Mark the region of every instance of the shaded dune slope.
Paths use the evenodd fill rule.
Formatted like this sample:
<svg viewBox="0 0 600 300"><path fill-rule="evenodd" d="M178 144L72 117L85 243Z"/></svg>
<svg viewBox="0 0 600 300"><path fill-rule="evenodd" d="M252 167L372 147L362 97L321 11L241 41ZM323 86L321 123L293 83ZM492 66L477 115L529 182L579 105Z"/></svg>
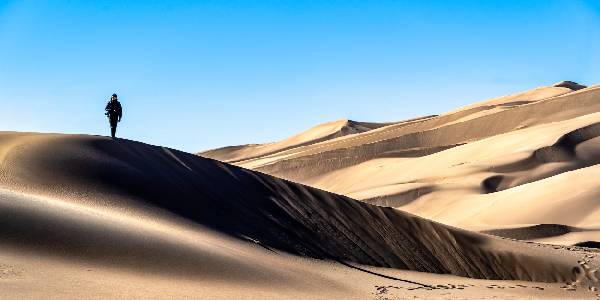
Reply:
<svg viewBox="0 0 600 300"><path fill-rule="evenodd" d="M560 173L582 168L600 163L600 155L596 155L582 151L584 153L578 153L577 147L588 141L599 142L600 134L600 122L582 127L562 135L553 145L547 146L533 151L531 155L524 159L504 165L494 166L489 170L499 173L520 173L520 175L507 176L503 175L495 175L486 179L481 183L486 193L495 192L546 178ZM553 169L549 172L544 172L533 175L524 171L531 170L550 163L566 163L562 167Z"/></svg>
<svg viewBox="0 0 600 300"><path fill-rule="evenodd" d="M528 239L536 239L549 237L558 236L573 232L578 232L585 231L585 229L564 225L558 224L539 224L531 226L514 228L501 229L487 230L482 232L484 233L499 236L515 239L525 240Z"/></svg>
<svg viewBox="0 0 600 300"><path fill-rule="evenodd" d="M193 251L186 248L173 248L180 242L168 236L130 238L139 232L120 233L110 230L112 221L95 212L107 207L126 213L137 208L157 208L236 238L252 241L266 248L315 258L436 273L447 273L476 278L551 281L573 280L577 273L573 270L574 258L560 251L514 241L493 238L449 227L389 208L377 207L345 197L171 149L123 140L111 140L105 137L14 133L0 133L0 186L8 192L0 193L0 237L5 245L26 250L37 249L68 257L76 253L84 258L109 259L117 264L133 259L150 260L154 257L159 260L158 267L175 263L188 266L190 273L202 266L193 263ZM32 201L27 205L14 192L40 195L49 199L47 203L64 202L66 209L45 208L42 201ZM87 217L75 217L68 213L72 205L88 212ZM239 260L236 267L251 268L247 263ZM229 258L216 257L214 265ZM113 253L118 259L108 258L106 252Z"/></svg>

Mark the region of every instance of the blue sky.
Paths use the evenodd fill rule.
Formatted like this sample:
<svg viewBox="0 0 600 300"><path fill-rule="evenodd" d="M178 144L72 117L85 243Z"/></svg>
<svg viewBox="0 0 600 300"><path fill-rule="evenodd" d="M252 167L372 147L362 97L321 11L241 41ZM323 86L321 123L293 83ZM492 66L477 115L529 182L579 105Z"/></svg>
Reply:
<svg viewBox="0 0 600 300"><path fill-rule="evenodd" d="M565 80L573 80L585 84L600 83L600 1L250 1L84 1L0 0L0 130L100 134L109 135L108 123L103 114L104 105L113 92L118 93L124 106L124 117L117 134L122 137L194 152L220 146L277 140L326 121L347 118L363 121L391 121L438 113L480 100Z"/></svg>

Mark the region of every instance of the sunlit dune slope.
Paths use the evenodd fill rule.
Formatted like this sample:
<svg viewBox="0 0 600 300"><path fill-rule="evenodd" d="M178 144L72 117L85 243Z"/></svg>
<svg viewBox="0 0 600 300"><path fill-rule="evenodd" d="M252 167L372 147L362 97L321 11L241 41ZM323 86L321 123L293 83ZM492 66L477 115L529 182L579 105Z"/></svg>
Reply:
<svg viewBox="0 0 600 300"><path fill-rule="evenodd" d="M104 137L23 133L1 133L0 138L0 207L0 237L3 248L69 259L76 259L132 269L164 270L176 274L193 274L223 278L242 276L248 281L255 274L271 272L226 240L232 238L279 252L333 261L491 279L516 279L542 281L573 281L581 271L573 272L580 254L472 233L433 222L390 208L379 207L327 192L171 149L124 140L112 140Z"/></svg>

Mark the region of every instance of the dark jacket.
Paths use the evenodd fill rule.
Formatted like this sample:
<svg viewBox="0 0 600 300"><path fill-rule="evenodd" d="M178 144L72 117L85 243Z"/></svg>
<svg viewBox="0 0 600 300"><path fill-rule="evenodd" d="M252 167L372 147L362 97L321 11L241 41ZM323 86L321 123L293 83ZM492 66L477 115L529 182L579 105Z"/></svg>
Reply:
<svg viewBox="0 0 600 300"><path fill-rule="evenodd" d="M119 101L115 100L116 101L109 101L105 109L108 114L109 118L117 118L118 116L119 121L122 117L122 107Z"/></svg>

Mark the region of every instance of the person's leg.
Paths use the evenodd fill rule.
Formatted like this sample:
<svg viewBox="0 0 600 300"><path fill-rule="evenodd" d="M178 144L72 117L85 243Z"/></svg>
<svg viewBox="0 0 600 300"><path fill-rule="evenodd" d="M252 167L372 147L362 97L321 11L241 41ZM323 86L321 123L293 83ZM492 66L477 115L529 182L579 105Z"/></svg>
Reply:
<svg viewBox="0 0 600 300"><path fill-rule="evenodd" d="M116 117L110 117L111 137L115 138L117 126L118 122Z"/></svg>

